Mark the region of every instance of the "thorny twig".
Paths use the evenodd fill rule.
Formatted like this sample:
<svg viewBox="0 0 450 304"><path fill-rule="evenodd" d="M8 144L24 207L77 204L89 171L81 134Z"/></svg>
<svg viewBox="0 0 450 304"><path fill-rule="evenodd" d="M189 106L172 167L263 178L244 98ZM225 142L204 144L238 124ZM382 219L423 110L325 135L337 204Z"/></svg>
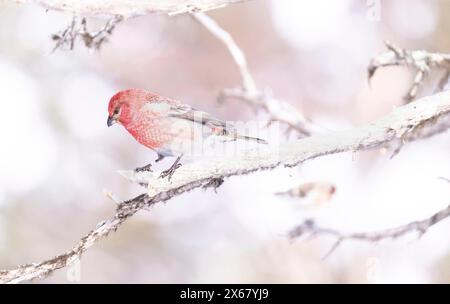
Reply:
<svg viewBox="0 0 450 304"><path fill-rule="evenodd" d="M298 110L288 103L274 98L268 90L262 91L257 89L254 79L249 71L247 61L245 55L236 43L231 35L217 24L214 20L203 13L195 13L191 15L213 35L226 46L229 52L238 68L242 81L242 86L229 89L224 89L219 96L218 100L221 102L228 98L235 98L245 102L255 109L262 109L268 113L270 117L268 124L277 121L288 125L288 131L292 130L296 131L303 136L308 136L312 133L308 122Z"/></svg>
<svg viewBox="0 0 450 304"><path fill-rule="evenodd" d="M52 35L52 40L55 40L55 45L52 51L53 52L58 49L67 50L73 50L74 48L77 37L81 38L87 48L97 50L106 42L108 38L112 33L116 25L123 20L122 16L117 15L107 21L105 25L100 29L96 31L89 31L87 28L87 23L86 18L82 18L79 23L77 15L73 17L71 23L62 31L56 34Z"/></svg>
<svg viewBox="0 0 450 304"><path fill-rule="evenodd" d="M444 89L450 77L450 54L440 53L434 53L422 50L405 50L385 40L385 44L388 49L389 50L373 58L368 68L369 81L375 73L380 67L393 66L408 66L414 68L416 72L413 82L408 92L404 98L406 103L411 101L416 98L418 92L429 72L434 68L441 68L445 69L444 73L441 77L436 89L436 92Z"/></svg>
<svg viewBox="0 0 450 304"><path fill-rule="evenodd" d="M450 205L434 214L432 216L422 220L410 222L410 223L393 228L371 232L349 233L344 233L334 229L317 226L313 220L309 219L305 221L290 231L289 236L292 238L296 238L307 235L314 237L320 235L328 235L336 237L336 241L325 255L324 259L331 255L345 240L354 240L372 242L376 242L387 239L395 239L403 236L409 233L417 232L419 237L426 233L430 227L447 218L450 217Z"/></svg>

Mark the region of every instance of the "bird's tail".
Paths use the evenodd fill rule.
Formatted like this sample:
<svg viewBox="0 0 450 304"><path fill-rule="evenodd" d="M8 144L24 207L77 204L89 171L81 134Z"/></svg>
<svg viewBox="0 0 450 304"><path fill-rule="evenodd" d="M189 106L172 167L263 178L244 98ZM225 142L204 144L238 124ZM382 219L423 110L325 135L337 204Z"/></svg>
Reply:
<svg viewBox="0 0 450 304"><path fill-rule="evenodd" d="M232 134L234 135L234 139L238 139L243 140L252 141L256 142L260 144L268 144L268 142L266 140L254 137L245 136L237 134Z"/></svg>
<svg viewBox="0 0 450 304"><path fill-rule="evenodd" d="M217 129L212 131L217 135L220 135L223 139L234 141L240 139L238 140L243 140L255 142L259 144L267 144L269 143L265 140L260 138L247 136L242 135L238 134L235 130L231 129L233 130L222 128L224 129Z"/></svg>

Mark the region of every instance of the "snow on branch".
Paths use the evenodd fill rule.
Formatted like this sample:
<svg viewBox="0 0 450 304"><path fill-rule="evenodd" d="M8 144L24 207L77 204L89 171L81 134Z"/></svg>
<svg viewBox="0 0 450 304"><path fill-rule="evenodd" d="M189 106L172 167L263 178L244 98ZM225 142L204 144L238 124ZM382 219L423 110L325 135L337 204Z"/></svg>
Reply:
<svg viewBox="0 0 450 304"><path fill-rule="evenodd" d="M348 151L359 151L367 149L383 147L387 144L402 139L414 140L428 137L446 130L450 127L450 91L445 91L416 101L395 109L388 115L376 121L350 130L336 132L325 135L317 135L301 139L275 147L270 145L262 150L249 150L233 157L220 157L185 165L177 170L170 181L157 178L150 172L143 172L137 173L133 171L121 172L134 182L148 184L148 193L142 194L130 200L122 202L118 205L115 215L111 218L98 224L95 229L82 238L71 250L43 262L23 265L11 270L0 270L0 283L16 283L37 278L44 278L56 270L69 266L80 259L83 253L100 240L116 230L129 218L139 211L162 201L166 201L187 191L202 187L211 187L215 188L221 185L225 178L236 175L248 174L255 171L271 169L282 165L292 167L310 159L325 155ZM430 226L449 216L449 211L442 211L436 215L428 222ZM423 228L425 224L418 223L417 227Z"/></svg>
<svg viewBox="0 0 450 304"><path fill-rule="evenodd" d="M434 53L423 50L409 50L403 49L385 40L385 44L388 50L372 59L371 63L368 68L368 76L370 80L377 70L382 67L393 66L406 66L414 68L416 72L413 82L408 92L404 98L405 102L409 102L415 98L426 77L433 68L440 68L444 70L444 73L441 77L435 92L442 91L445 87L449 80L450 74L450 54L442 53Z"/></svg>
<svg viewBox="0 0 450 304"><path fill-rule="evenodd" d="M254 80L249 70L245 54L236 43L231 35L217 24L214 20L205 14L201 13L197 13L192 16L214 36L225 45L239 70L242 82L242 87L224 89L219 96L219 102L223 102L228 98L234 98L243 101L255 109L262 109L270 115L269 124L275 121L281 122L288 126L288 131L292 130L297 131L300 135L307 136L311 135L311 126L299 111L289 103L274 98L268 90L262 91L258 89Z"/></svg>
<svg viewBox="0 0 450 304"><path fill-rule="evenodd" d="M407 224L396 227L378 231L354 233L344 233L334 229L326 228L317 226L313 220L307 220L293 229L289 234L291 238L296 238L308 235L313 237L321 235L329 235L335 237L336 239L335 243L323 258L327 257L336 250L338 246L347 240L353 240L371 242L376 242L387 239L395 239L416 231L419 237L426 233L430 227L449 217L450 217L450 205L445 208L425 219L411 222Z"/></svg>
<svg viewBox="0 0 450 304"><path fill-rule="evenodd" d="M231 4L249 0L163 0L95 0L83 1L77 0L15 0L15 2L24 3L35 3L47 9L57 10L70 13L75 15L90 16L96 16L111 17L120 16L127 18L145 15L153 13L159 13L171 15L186 13L206 11L224 7Z"/></svg>

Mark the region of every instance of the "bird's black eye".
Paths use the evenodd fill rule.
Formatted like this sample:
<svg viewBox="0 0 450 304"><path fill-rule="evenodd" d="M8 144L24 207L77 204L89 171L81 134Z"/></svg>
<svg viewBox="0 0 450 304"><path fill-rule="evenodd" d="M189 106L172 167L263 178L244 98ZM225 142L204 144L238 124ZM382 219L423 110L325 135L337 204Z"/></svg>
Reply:
<svg viewBox="0 0 450 304"><path fill-rule="evenodd" d="M116 107L114 111L114 115L118 115L120 111L120 108L118 107Z"/></svg>

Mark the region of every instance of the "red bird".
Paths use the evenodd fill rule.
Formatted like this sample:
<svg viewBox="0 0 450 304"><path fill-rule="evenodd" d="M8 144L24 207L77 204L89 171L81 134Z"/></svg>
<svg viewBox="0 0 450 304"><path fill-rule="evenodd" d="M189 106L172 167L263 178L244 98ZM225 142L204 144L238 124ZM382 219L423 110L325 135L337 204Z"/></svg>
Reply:
<svg viewBox="0 0 450 304"><path fill-rule="evenodd" d="M167 170L162 172L161 177L171 177L174 171L180 166L179 161L183 155L192 153L193 144L204 140L210 136L217 136L225 141L238 139L254 141L258 143L268 143L264 140L241 135L231 126L205 112L200 111L174 100L140 89L128 89L117 93L109 100L107 125L111 126L117 122L124 126L127 131L141 144L155 151L158 155L157 162L168 156L177 156L176 162ZM150 170L151 164L141 168L136 169L137 171Z"/></svg>

